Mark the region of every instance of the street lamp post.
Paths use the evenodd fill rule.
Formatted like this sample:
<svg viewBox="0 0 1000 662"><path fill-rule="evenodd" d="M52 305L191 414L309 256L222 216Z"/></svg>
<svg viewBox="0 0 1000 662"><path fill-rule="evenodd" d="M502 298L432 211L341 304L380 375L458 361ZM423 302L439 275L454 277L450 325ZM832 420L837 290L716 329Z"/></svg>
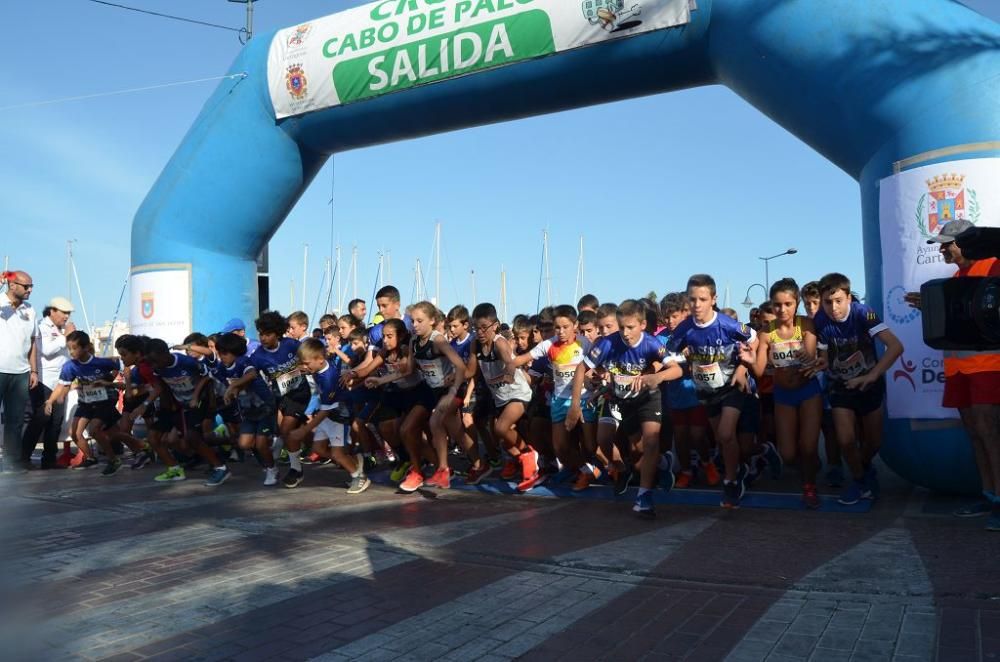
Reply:
<svg viewBox="0 0 1000 662"><path fill-rule="evenodd" d="M793 248L790 248L783 252L769 257L759 257L759 259L763 260L765 265L765 291L771 284L769 277L769 261L776 258L786 255L797 254L797 249Z"/></svg>
<svg viewBox="0 0 1000 662"><path fill-rule="evenodd" d="M748 287L744 301L742 303L745 307L749 308L753 306L754 304L749 296L749 292L755 287L761 287L765 294L765 300L768 296L768 292L767 288L763 285L759 283L755 283Z"/></svg>
<svg viewBox="0 0 1000 662"><path fill-rule="evenodd" d="M268 244L265 243L257 257L258 308L261 313L269 309L269 263ZM241 34L241 42L245 44L249 42L253 34L253 4L255 0L228 0L229 2L246 4L245 39ZM303 301L305 297L305 292L303 288Z"/></svg>
<svg viewBox="0 0 1000 662"><path fill-rule="evenodd" d="M246 4L245 42L248 42L252 38L253 28L253 4L255 0L228 0L229 2Z"/></svg>

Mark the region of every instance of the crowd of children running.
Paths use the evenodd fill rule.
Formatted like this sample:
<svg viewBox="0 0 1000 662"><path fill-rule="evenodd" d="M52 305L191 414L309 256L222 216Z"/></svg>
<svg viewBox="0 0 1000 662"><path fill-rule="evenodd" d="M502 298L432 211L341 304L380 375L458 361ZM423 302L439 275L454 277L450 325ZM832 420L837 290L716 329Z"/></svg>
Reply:
<svg viewBox="0 0 1000 662"><path fill-rule="evenodd" d="M524 493L546 481L570 483L577 492L607 481L619 495L637 486L633 511L642 518L654 517L654 491L706 486L721 490L721 507L737 509L746 490L762 474L776 479L787 466L799 472L805 506L819 508L820 434L825 439L826 482L842 489L839 500L844 505L878 497L879 485L873 459L880 448L886 371L903 351L899 341L873 311L852 296L850 280L838 273L801 287L787 278L772 284L769 299L742 324L732 310L718 308L715 282L708 274L692 275L684 292L668 294L659 302L644 299L602 304L592 295L502 324L493 305L456 306L445 314L426 300L401 311L399 291L390 285L376 292L380 322L364 327L364 302L353 301L348 315L324 315L311 333L305 313L264 312L255 322L257 341L249 340L239 319L214 336L193 333L174 348L162 340L129 335L116 340L117 359L96 357L88 334L76 330L66 337L70 356L46 407L76 388L79 397L70 432L78 451L63 460L78 469L98 464L86 436L93 437L106 459L103 476L119 471L124 445L133 451L133 469L157 459L165 466L155 481L185 480L185 470L206 462L210 470L206 485L219 486L231 476L227 461L250 456L263 468L263 485L300 486L307 465L336 463L350 475L349 494L369 488L368 472L381 465L403 493L426 487L445 489L456 479L472 485L490 479L511 481ZM145 426L145 443L132 435L140 417ZM289 466L279 478L281 460Z"/></svg>

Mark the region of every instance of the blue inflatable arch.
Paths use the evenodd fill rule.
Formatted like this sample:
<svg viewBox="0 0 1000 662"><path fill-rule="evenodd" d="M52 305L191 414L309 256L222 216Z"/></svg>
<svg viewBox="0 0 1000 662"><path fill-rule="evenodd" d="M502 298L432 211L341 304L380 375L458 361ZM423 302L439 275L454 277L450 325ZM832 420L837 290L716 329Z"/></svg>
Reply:
<svg viewBox="0 0 1000 662"><path fill-rule="evenodd" d="M717 83L724 84L860 182L866 286L869 302L883 302L877 182L902 167L1000 154L1000 26L952 0L698 0L687 25L617 39L301 115L277 120L268 85L268 55L273 35L259 35L242 50L229 71L248 76L222 81L136 213L132 236L132 316L147 316L169 304L144 291L140 275L178 268L189 281L190 327L216 330L235 314L251 321L257 314L255 259L331 153L359 147L655 93ZM882 457L903 477L935 489L972 492L979 484L968 443L960 429L922 421L892 420ZM436 5L442 0L419 0L420 4Z"/></svg>

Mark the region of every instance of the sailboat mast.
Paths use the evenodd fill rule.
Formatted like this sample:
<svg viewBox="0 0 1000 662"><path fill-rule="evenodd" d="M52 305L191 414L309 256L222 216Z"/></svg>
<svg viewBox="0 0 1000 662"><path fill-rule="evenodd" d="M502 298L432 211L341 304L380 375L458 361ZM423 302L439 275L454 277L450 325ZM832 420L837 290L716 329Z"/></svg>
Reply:
<svg viewBox="0 0 1000 662"><path fill-rule="evenodd" d="M309 245L304 243L303 264L303 274L302 283L301 302L302 304L300 310L306 310L307 286L308 258Z"/></svg>
<svg viewBox="0 0 1000 662"><path fill-rule="evenodd" d="M435 293L434 304L440 307L440 267L441 269L440 260L441 223L437 221L435 232Z"/></svg>
<svg viewBox="0 0 1000 662"><path fill-rule="evenodd" d="M353 272L352 276L353 282L353 298L358 298L358 288L357 265L357 246L355 245L352 250L352 262Z"/></svg>
<svg viewBox="0 0 1000 662"><path fill-rule="evenodd" d="M501 269L501 290L500 294L501 314L501 321L506 322L508 318L507 305L507 295L506 272L502 264Z"/></svg>
<svg viewBox="0 0 1000 662"><path fill-rule="evenodd" d="M343 296L341 288L342 279L341 268L341 248L339 244L335 247L335 258L336 262L335 267L335 278L337 285L337 307L336 312L339 316L343 310Z"/></svg>
<svg viewBox="0 0 1000 662"><path fill-rule="evenodd" d="M547 306L552 306L551 287L551 279L549 257L549 250L548 233L547 230L543 232L543 254L546 285L546 302Z"/></svg>

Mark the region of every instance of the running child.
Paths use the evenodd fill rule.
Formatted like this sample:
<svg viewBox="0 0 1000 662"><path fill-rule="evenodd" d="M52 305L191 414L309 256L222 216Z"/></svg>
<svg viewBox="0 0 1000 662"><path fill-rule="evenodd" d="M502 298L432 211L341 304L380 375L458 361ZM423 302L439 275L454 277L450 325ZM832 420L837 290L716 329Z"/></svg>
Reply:
<svg viewBox="0 0 1000 662"><path fill-rule="evenodd" d="M707 485L713 487L719 485L721 478L711 456L708 434L708 416L705 408L699 400L689 364L685 362L682 366L683 374L681 378L667 382L660 388L665 392L666 409L669 413L673 427L675 452L680 470L677 475L675 488L687 488L691 486L695 478L695 467L703 477ZM682 322L690 316L690 307L685 293L670 293L661 300L661 313L665 326L660 335L666 345ZM692 460L692 448L697 452L697 463Z"/></svg>
<svg viewBox="0 0 1000 662"><path fill-rule="evenodd" d="M515 369L529 364L533 361L546 358L548 363L553 386L549 405L552 441L555 453L565 469L577 477L573 490L580 491L588 487L602 473L595 464L591 449L595 448L597 412L584 388L582 392L582 425L580 429L568 428L565 422L572 402L573 380L577 366L583 362L585 354L590 350L591 343L582 336L577 336L577 315L572 306L560 305L553 310L554 337L546 339L534 347L527 353L518 356L508 369L508 376L512 378Z"/></svg>
<svg viewBox="0 0 1000 662"><path fill-rule="evenodd" d="M299 341L285 335L289 328L288 320L277 312L269 311L262 314L255 322L261 346L250 356L249 362L267 381L278 404L278 411L281 415L278 431L288 452L289 469L281 483L287 488L296 488L304 478L301 457L301 438L291 439L289 434L306 422L306 413L311 397L311 392L307 381L299 369L298 356Z"/></svg>
<svg viewBox="0 0 1000 662"><path fill-rule="evenodd" d="M802 475L803 501L808 508L815 509L820 507L815 480L819 469L818 441L822 416L822 391L818 381L803 374L803 366L814 364L817 344L815 329L810 318L796 314L799 304L799 289L793 279L783 278L772 285L770 291L770 310L774 318L763 327L758 335L759 342L756 352L746 348L740 355L758 379L770 368L773 382L774 416L777 443L785 465L797 462Z"/></svg>
<svg viewBox="0 0 1000 662"><path fill-rule="evenodd" d="M121 417L116 408L118 395L114 383L119 373L118 361L94 356L93 344L88 334L77 329L66 336L66 344L70 359L62 367L57 385L45 402L44 409L46 415L51 416L54 403L63 401L73 383L77 384L78 402L70 428L70 434L79 451L69 466L75 469L86 469L98 464L98 460L92 455L84 433L90 428L90 433L108 459L102 475L114 475L122 463L113 451L109 433Z"/></svg>
<svg viewBox="0 0 1000 662"><path fill-rule="evenodd" d="M525 371L532 394L531 400L526 408L526 413L519 424L522 429L522 435L532 440L532 445L540 453L539 485L545 480L551 471L546 465L555 455L552 445L552 428L549 406L553 387L548 356L543 355L527 364ZM515 357L520 357L528 354L546 338L540 327L542 323L540 314L529 317L523 315L515 319L512 329L515 341L514 350ZM509 456L501 469L500 478L509 481L515 477L520 463ZM565 477L573 476L573 472L566 472ZM545 313L550 315L551 309Z"/></svg>
<svg viewBox="0 0 1000 662"><path fill-rule="evenodd" d="M271 389L247 356L247 344L244 338L234 334L221 334L215 343L219 366L218 375L225 387L222 399L228 405L236 405L239 411L238 444L243 451L253 451L265 470L264 486L275 486L279 480L271 447L273 437L278 430L277 417L277 402Z"/></svg>
<svg viewBox="0 0 1000 662"><path fill-rule="evenodd" d="M598 422L596 438L596 453L599 461L603 463L614 482L614 492L619 496L625 493L633 483L635 473L626 469L620 452L614 442L621 419L621 415L611 395L610 385L599 376L595 374L588 389L592 394L591 399L598 414ZM598 338L610 337L619 333L619 328L617 316L618 306L613 303L607 303L599 306L595 316Z"/></svg>
<svg viewBox="0 0 1000 662"><path fill-rule="evenodd" d="M459 411L446 422L449 435L455 441L470 460L470 467L465 478L466 484L477 485L492 474L493 467L488 460L482 457L477 439L481 436L488 451L498 458L499 452L489 430L488 420L490 416L489 411L485 411L478 422L475 415L480 400L490 404L492 399L483 393L485 386L480 379L467 373L473 338L470 332L470 314L465 306L459 305L452 308L445 317L451 346L462 361L466 369L456 395L460 402Z"/></svg>
<svg viewBox="0 0 1000 662"><path fill-rule="evenodd" d="M879 489L876 471L872 463L881 446L885 392L885 374L903 352L903 345L873 309L852 299L850 279L840 273L830 273L819 280L823 306L814 319L818 339L819 359L815 368L806 370L809 375L815 369L825 368L829 379L829 395L836 435L851 476L838 501L846 506L862 500L877 498ZM879 359L874 339L878 339L886 348ZM861 424L860 447L856 438L856 424L859 420Z"/></svg>
<svg viewBox="0 0 1000 662"><path fill-rule="evenodd" d="M411 313L413 332L410 348L411 368L416 370L422 376L423 384L418 387L419 398L407 415L403 426L411 435L422 434L423 427L429 423L432 447L436 455L436 471L425 483L445 489L450 488L450 470L448 464L448 434L445 421L457 414L457 390L465 380L466 365L452 347L444 335L435 329L438 313L437 309L431 302L423 301L412 306ZM413 457L413 449L418 447L412 439L407 442L407 449ZM417 481L415 476L413 482L404 481L400 488L406 491Z"/></svg>
<svg viewBox="0 0 1000 662"><path fill-rule="evenodd" d="M172 428L171 417L157 413L160 408L155 405L163 388L145 356L145 346L149 339L143 336L125 334L115 339L115 348L123 367L122 373L124 385L122 417L118 424L118 430L130 436L138 417L143 418L145 424L147 437L160 437ZM136 455L132 464L132 469L140 469L154 460L151 445L147 444Z"/></svg>
<svg viewBox="0 0 1000 662"><path fill-rule="evenodd" d="M688 280L687 293L692 315L680 323L667 344L667 350L675 352L686 350L699 400L705 406L711 427L723 459L724 471L722 508L737 509L745 490L743 481L746 469L741 465L741 452L737 437L737 427L749 393L747 369L739 359L740 345L750 342L755 348L756 334L752 328L716 311L717 298L716 283L708 274L695 274Z"/></svg>
<svg viewBox="0 0 1000 662"><path fill-rule="evenodd" d="M314 377L320 397L319 408L305 425L291 432L290 437L301 443L311 432L315 442L328 442L333 458L352 477L347 494L359 494L370 487L370 481L365 474L362 456L351 452L350 425L350 411L344 399L344 391L340 384L339 370L327 360L325 348L318 339L305 339L298 348L298 357L305 369Z"/></svg>
<svg viewBox="0 0 1000 662"><path fill-rule="evenodd" d="M521 492L536 486L540 480L538 452L525 440L516 425L524 415L532 396L531 390L523 370L514 370L512 377L508 371L514 360L513 344L498 333L499 323L495 307L489 303L481 303L475 307L472 314L475 339L471 348L469 361L470 371L480 373L492 396L496 416L493 431L506 452L520 465L522 480L516 488Z"/></svg>
<svg viewBox="0 0 1000 662"><path fill-rule="evenodd" d="M617 437L627 445L623 454L627 472L637 466L640 476L640 485L633 510L641 518L655 518L652 489L656 486L658 471L662 469L669 480L667 490L673 486L673 474L671 466L661 466L659 444L662 410L658 387L662 382L682 377L682 371L679 364L685 360L678 354L669 355L663 344L645 332L647 322L645 306L634 300L625 300L617 309L619 333L599 340L575 368L572 385L572 399L565 421L565 428L572 429L583 417L582 393L588 371L606 371L612 387L611 397L618 406L622 418Z"/></svg>
<svg viewBox="0 0 1000 662"><path fill-rule="evenodd" d="M412 421L413 428L406 427L405 422L409 413L421 398L419 388L422 384L421 374L414 369L409 359L410 343L410 334L402 320L393 317L383 323L381 331L381 346L375 349L370 360L350 371L349 384L363 383L369 394L369 402L374 402L373 413L378 418L384 438L398 449L400 436L406 449L407 455L394 470L390 476L391 481L400 481L400 488L410 493L423 485L421 465L427 449L423 443L423 425L417 425L417 421ZM390 420L394 421L391 427L384 424Z"/></svg>
<svg viewBox="0 0 1000 662"><path fill-rule="evenodd" d="M184 354L171 352L164 340L151 339L146 347L147 357L156 375L170 392L176 405L174 413L174 427L189 446L213 468L205 486L217 487L230 478L230 472L225 463L220 462L214 450L205 443L201 427L206 415L204 401L205 389L210 388L211 378L204 364ZM167 453L156 449L159 456L164 459L167 469L164 473L156 477L157 481L183 480L184 472L175 459Z"/></svg>

